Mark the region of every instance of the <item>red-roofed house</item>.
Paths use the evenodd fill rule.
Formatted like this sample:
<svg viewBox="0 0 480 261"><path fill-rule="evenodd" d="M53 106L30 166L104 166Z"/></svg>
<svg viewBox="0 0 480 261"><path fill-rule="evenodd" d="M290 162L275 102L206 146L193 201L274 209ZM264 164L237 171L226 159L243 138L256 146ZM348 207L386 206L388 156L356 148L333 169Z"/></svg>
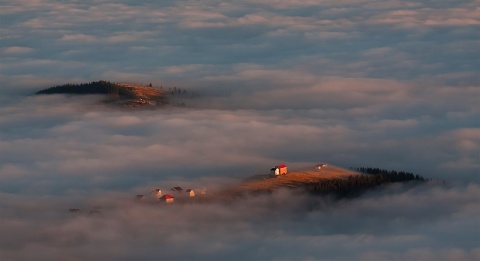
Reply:
<svg viewBox="0 0 480 261"><path fill-rule="evenodd" d="M173 203L174 201L174 197L168 194L166 194L160 198L161 203L162 202L169 203Z"/></svg>
<svg viewBox="0 0 480 261"><path fill-rule="evenodd" d="M285 164L281 164L277 166L276 166L273 168L271 168L271 174L276 176L281 175L287 174L287 166Z"/></svg>

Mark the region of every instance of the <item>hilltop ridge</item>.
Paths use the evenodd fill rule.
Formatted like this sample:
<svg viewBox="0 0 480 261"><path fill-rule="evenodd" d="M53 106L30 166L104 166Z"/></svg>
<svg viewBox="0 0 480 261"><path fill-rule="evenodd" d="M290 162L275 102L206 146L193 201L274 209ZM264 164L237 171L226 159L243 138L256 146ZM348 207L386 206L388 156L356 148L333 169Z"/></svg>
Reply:
<svg viewBox="0 0 480 261"><path fill-rule="evenodd" d="M38 91L35 95L62 94L75 94L79 95L98 94L107 96L104 101L107 103L115 104L127 107L154 106L160 106L168 104L168 98L165 92L157 88L152 87L151 84L147 86L136 85L127 83L114 83L107 81L99 80L101 81L94 81L89 83L75 84L66 84L55 86Z"/></svg>
<svg viewBox="0 0 480 261"><path fill-rule="evenodd" d="M229 197L233 197L247 193L255 193L272 192L281 188L301 188L313 194L326 195L335 195L340 198L343 197L355 197L366 191L385 184L399 182L425 182L426 180L417 174L401 171L401 172L384 170L376 168L362 168L348 169L324 163L315 168L311 167L288 172L282 175L257 175L247 179L242 182L223 191L222 195Z"/></svg>
<svg viewBox="0 0 480 261"><path fill-rule="evenodd" d="M255 178L250 179L241 183L239 187L241 190L252 191L271 191L283 187L295 188L319 182L323 180L339 179L346 178L350 176L362 175L362 173L355 171L346 169L336 166L326 164L320 169L316 169L312 168L290 171L286 174L277 176L267 175L258 176Z"/></svg>

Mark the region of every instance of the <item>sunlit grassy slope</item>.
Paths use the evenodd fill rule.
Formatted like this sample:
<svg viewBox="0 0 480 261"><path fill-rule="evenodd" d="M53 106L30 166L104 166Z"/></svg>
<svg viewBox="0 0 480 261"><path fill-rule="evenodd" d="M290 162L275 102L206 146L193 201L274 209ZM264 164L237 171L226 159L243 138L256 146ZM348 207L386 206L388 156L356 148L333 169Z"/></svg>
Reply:
<svg viewBox="0 0 480 261"><path fill-rule="evenodd" d="M266 192L275 190L281 188L287 188L304 187L307 185L317 183L323 180L336 179L342 179L351 176L362 175L361 173L335 166L329 165L325 166L318 170L312 166L312 168L290 171L287 174L278 176L268 175L259 175L248 179L236 186L224 190L224 195L235 195L246 192L260 192L264 191Z"/></svg>

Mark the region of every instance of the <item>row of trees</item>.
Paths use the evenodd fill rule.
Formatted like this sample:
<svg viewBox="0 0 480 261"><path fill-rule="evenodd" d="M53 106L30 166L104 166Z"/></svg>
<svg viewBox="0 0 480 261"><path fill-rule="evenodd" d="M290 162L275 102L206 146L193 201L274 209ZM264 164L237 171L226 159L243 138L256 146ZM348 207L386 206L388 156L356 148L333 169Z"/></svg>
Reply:
<svg viewBox="0 0 480 261"><path fill-rule="evenodd" d="M170 95L173 96L185 98L190 98L197 97L201 96L196 92L187 92L187 90L185 89L178 88L174 86L172 89L172 87L168 87L168 91L166 87L160 86L159 89L164 92L165 92ZM150 86L151 88L151 83Z"/></svg>
<svg viewBox="0 0 480 261"><path fill-rule="evenodd" d="M385 184L397 182L409 182L413 181L422 182L426 180L423 177L406 172L389 171L376 168L354 168L355 170L372 175L364 175L350 176L344 179L340 179L324 180L307 186L307 191L308 191L314 194L323 195L333 195L339 198L348 197L355 197L368 190Z"/></svg>
<svg viewBox="0 0 480 261"><path fill-rule="evenodd" d="M353 169L360 172L368 174L376 175L380 175L383 174L390 176L393 182L401 181L418 180L424 181L425 179L417 174L417 175L414 174L410 172L400 171L398 172L394 170L390 170L390 171L382 169L377 168L365 167L359 167L355 168L351 168Z"/></svg>
<svg viewBox="0 0 480 261"><path fill-rule="evenodd" d="M107 81L101 80L99 81L93 81L88 83L74 84L69 83L52 87L36 92L36 94L108 94L123 98L132 99L137 98L135 92L118 84ZM159 87L155 87L172 98L176 98L171 102L165 99L156 102L162 105L176 104L180 107L185 107L184 98L192 98L200 96L195 92L188 92L184 89L175 87L165 87L161 86ZM153 87L152 83L148 83L147 87Z"/></svg>
<svg viewBox="0 0 480 261"><path fill-rule="evenodd" d="M36 94L117 94L121 95L122 88L120 88L117 84L107 81L99 80L101 81L95 81L87 83L75 84L68 84L60 85L48 88L37 92Z"/></svg>

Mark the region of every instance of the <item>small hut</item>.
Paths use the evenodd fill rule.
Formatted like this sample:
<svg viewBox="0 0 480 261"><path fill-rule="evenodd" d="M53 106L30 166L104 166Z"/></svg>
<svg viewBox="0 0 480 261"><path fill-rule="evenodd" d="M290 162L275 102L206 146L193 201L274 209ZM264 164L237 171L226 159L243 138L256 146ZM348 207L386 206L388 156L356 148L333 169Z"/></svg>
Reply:
<svg viewBox="0 0 480 261"><path fill-rule="evenodd" d="M178 187L174 187L170 190L172 191L177 192L183 192L183 189L182 188L177 186Z"/></svg>
<svg viewBox="0 0 480 261"><path fill-rule="evenodd" d="M186 192L189 197L195 197L195 193L193 189L187 189Z"/></svg>
<svg viewBox="0 0 480 261"><path fill-rule="evenodd" d="M151 190L153 191L151 192L154 198L155 197L157 199L159 199L162 195L162 191L159 189L153 189L155 190Z"/></svg>
<svg viewBox="0 0 480 261"><path fill-rule="evenodd" d="M287 174L287 166L285 164L281 164L279 165L274 167L270 169L271 174L275 176L277 176Z"/></svg>
<svg viewBox="0 0 480 261"><path fill-rule="evenodd" d="M278 166L279 170L279 173L280 175L287 174L287 166L284 164L282 164Z"/></svg>
<svg viewBox="0 0 480 261"><path fill-rule="evenodd" d="M325 163L320 163L322 164L317 164L316 167L317 171L318 170L322 169L322 167L326 167L328 165Z"/></svg>
<svg viewBox="0 0 480 261"><path fill-rule="evenodd" d="M166 195L163 195L160 199L161 202L168 203L173 203L174 201L174 197L168 194L164 194Z"/></svg>

